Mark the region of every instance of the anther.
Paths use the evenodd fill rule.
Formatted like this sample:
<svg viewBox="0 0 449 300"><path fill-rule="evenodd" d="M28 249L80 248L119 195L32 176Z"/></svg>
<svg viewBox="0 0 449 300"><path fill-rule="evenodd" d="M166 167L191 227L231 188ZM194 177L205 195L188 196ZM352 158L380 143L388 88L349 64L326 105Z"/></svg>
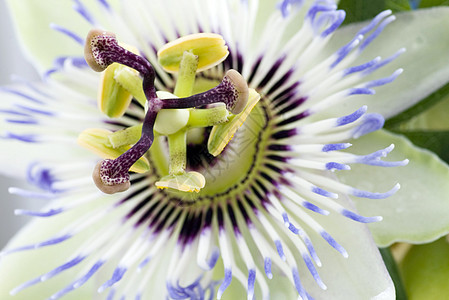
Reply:
<svg viewBox="0 0 449 300"><path fill-rule="evenodd" d="M198 59L196 72L200 72L209 69L225 60L229 53L225 41L221 35L212 33L197 33L195 34L187 35L166 44L157 52L159 63L166 72L175 73L179 72L182 59L185 51L189 52L198 57Z"/></svg>

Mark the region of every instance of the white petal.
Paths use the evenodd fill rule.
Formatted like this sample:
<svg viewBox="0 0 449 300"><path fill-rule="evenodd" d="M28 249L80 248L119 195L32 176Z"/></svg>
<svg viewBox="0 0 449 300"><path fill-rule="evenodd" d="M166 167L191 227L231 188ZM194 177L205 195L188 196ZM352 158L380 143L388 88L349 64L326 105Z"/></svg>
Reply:
<svg viewBox="0 0 449 300"><path fill-rule="evenodd" d="M31 61L36 64L37 69L41 71L51 66L55 57L62 55L82 55L82 47L75 42L64 38L62 43L55 43L61 40L62 34L50 28L50 24L56 24L72 30L75 29L79 32L87 32L92 26L73 10L74 1L65 0L31 1L33 0L15 1L6 1L9 6L19 39L22 44L26 57ZM96 1L90 1L88 6L90 10L95 12L101 9ZM107 1L115 6L118 1L114 0Z"/></svg>
<svg viewBox="0 0 449 300"><path fill-rule="evenodd" d="M449 8L445 7L432 8L434 9L418 10L398 14L396 20L387 26L385 30L363 51L357 62L361 63L369 61L378 56L386 58L392 55L401 48L406 48L406 52L400 55L397 59L373 73L372 78L376 79L389 76L397 69L403 68L404 72L392 83L376 88L375 96L359 96L348 99L338 112L343 114L351 112L367 103L369 111L380 113L387 119L407 109L448 82L449 74L449 61L446 56L449 51L449 37L446 32L449 25ZM355 36L356 32L368 23L364 22L350 25L337 30L326 50L334 51Z"/></svg>
<svg viewBox="0 0 449 300"><path fill-rule="evenodd" d="M63 273L49 281L40 283L13 296L9 295L10 291L27 281L43 274L67 261L74 249L76 249L82 239L74 238L67 241L61 244L43 248L38 250L34 250L18 253L14 253L0 258L0 274L8 274L8 276L2 276L0 283L0 295L1 299L45 299L49 297L56 291L64 287L74 279L79 269L74 268ZM63 214L60 216L53 217L50 219L35 219L27 224L9 243L6 248L11 248L41 241L57 233L63 227L77 217L73 214L68 215ZM91 299L95 290L92 286L94 282L91 280L82 288L68 295L66 299ZM47 259L52 256L51 262Z"/></svg>
<svg viewBox="0 0 449 300"><path fill-rule="evenodd" d="M316 249L322 262L322 267L317 270L328 288L329 289L325 290L320 289L316 283L307 276L303 276L304 285L308 287L308 292L316 299L395 299L395 291L389 275L384 265L383 261L367 227L364 225L335 214L331 214L327 216L317 216L316 218L320 223L332 236L335 240L347 250L349 257L345 258L338 252L332 248L320 237L312 238ZM354 207L349 200L342 197L338 201L348 208Z"/></svg>
<svg viewBox="0 0 449 300"><path fill-rule="evenodd" d="M449 232L449 201L448 197L449 191L449 167L434 154L428 151L412 145L406 138L383 131L369 134L369 136L353 141L353 150L368 153L371 149L382 147L394 143L395 147L394 151L388 155L389 160L402 160L407 157L410 161L406 167L382 168L359 165L353 165L352 171L339 174L341 179L362 189L381 189L386 188L388 183L398 180L402 187L396 194L384 200L368 201L357 201L356 205L362 215L379 215L383 217L383 221L369 225L378 246L387 246L396 241L403 241L415 243L422 243L431 241ZM368 173L370 180L360 181L360 178L367 176Z"/></svg>

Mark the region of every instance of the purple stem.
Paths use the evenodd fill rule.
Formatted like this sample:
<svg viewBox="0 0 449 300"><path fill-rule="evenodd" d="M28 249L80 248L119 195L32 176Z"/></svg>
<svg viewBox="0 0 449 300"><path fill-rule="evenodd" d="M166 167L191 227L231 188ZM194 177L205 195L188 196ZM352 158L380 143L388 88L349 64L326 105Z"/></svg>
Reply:
<svg viewBox="0 0 449 300"><path fill-rule="evenodd" d="M98 54L105 63L109 65L115 62L120 64L125 65L138 71L143 77L143 89L146 96L148 100L157 98L156 94L156 90L154 86L155 74L154 70L152 66L149 61L142 57L132 52L127 50L119 45L114 37L105 37L101 40L98 40L96 44L98 48Z"/></svg>
<svg viewBox="0 0 449 300"><path fill-rule="evenodd" d="M120 174L127 173L133 164L141 157L146 153L153 143L154 137L153 129L158 110L149 109L145 116L142 129L142 134L140 139L134 146L114 160L114 166L110 173L113 178Z"/></svg>
<svg viewBox="0 0 449 300"><path fill-rule="evenodd" d="M238 98L237 92L234 85L230 81L225 78L219 85L212 89L202 93L193 95L189 97L184 98L166 99L161 100L163 110L164 109L179 109L205 106L205 105L217 103L224 103L229 111L231 110Z"/></svg>
<svg viewBox="0 0 449 300"><path fill-rule="evenodd" d="M112 178L127 172L136 161L146 153L153 143L154 137L153 128L157 114L161 108L161 100L157 98L156 91L154 86L155 74L154 70L150 63L146 59L127 50L120 46L114 38L109 37L97 42L99 50L98 54L105 63L109 65L113 63L118 63L129 67L139 71L143 78L143 89L148 102L149 108L145 116L143 124L141 137L137 143L131 148L116 159L110 172Z"/></svg>
<svg viewBox="0 0 449 300"><path fill-rule="evenodd" d="M143 124L141 138L134 146L114 160L111 168L108 172L112 178L119 177L128 172L133 164L148 151L152 144L154 139L154 134L153 130L157 114L162 108L169 109L199 107L209 104L221 102L226 104L226 107L231 110L238 98L238 93L232 81L226 78L216 87L203 93L180 99L171 99L161 100L157 97L154 83L155 77L155 73L153 68L148 60L125 49L118 44L114 36L103 36L103 38L97 41L95 50L94 51L98 59L107 65L114 63L118 63L127 66L136 70L143 76L143 89L148 102L148 109Z"/></svg>

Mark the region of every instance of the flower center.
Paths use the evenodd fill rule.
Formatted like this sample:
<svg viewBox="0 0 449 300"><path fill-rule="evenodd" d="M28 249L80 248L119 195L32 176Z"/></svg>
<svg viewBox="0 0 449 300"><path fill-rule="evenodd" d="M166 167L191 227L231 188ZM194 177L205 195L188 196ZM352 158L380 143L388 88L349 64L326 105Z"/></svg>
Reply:
<svg viewBox="0 0 449 300"><path fill-rule="evenodd" d="M125 46L119 45L114 34L93 30L88 35L85 50L85 58L93 70L103 72L99 100L100 109L110 117L119 117L123 115L134 98L146 108L143 124L134 126L115 132L102 131L97 129L84 131L79 138L79 143L101 155L106 159L98 163L93 173L93 179L98 188L106 193L114 193L127 190L130 185L129 171L146 172L151 168L145 154L152 147L153 165L157 167L163 177L155 185L162 189L168 188L184 192L198 192L205 187L206 179L203 173L212 173L211 182L205 192L222 188L230 185L220 182L217 186L212 183L216 175L208 166L201 169L202 173L193 170L187 171L187 145L188 141L200 137L208 131L207 154L218 156L245 121L261 97L253 90L248 88L247 83L236 70L228 70L219 85L197 94L193 94L197 72L210 68L222 62L228 54L223 38L216 34L196 34L183 37L166 45L158 51L159 63L165 71L178 74L174 93L157 92L154 85L155 73L153 67L147 60ZM168 145L168 172L164 172L167 168L159 164L164 161L165 145ZM251 161L244 153L242 160L236 159L245 170ZM251 138L248 134L242 135Z"/></svg>

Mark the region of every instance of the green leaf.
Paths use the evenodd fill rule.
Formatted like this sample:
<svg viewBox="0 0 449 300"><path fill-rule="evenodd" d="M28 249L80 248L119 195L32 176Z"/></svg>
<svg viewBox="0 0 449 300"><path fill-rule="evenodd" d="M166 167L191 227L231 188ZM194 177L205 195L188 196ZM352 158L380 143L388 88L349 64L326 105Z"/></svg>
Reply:
<svg viewBox="0 0 449 300"><path fill-rule="evenodd" d="M411 8L409 0L386 0L385 3L386 4L385 7L386 9L390 9L394 12L405 11L411 10Z"/></svg>
<svg viewBox="0 0 449 300"><path fill-rule="evenodd" d="M385 9L385 0L378 0L374 1L370 0L341 0L339 4L339 9L342 9L346 11L346 17L344 23L345 24L367 20L372 18L380 12Z"/></svg>
<svg viewBox="0 0 449 300"><path fill-rule="evenodd" d="M444 112L449 106L449 83L448 83L413 106L401 113L386 121L385 128L392 129L400 126L401 129L407 129L416 128L417 124L421 123L421 126L426 126L423 124L430 122L432 127L417 127L421 129L432 128L442 126L441 121L447 124L449 119ZM414 117L418 117L414 122L409 123ZM437 104L440 102L444 102L439 105Z"/></svg>
<svg viewBox="0 0 449 300"><path fill-rule="evenodd" d="M414 144L419 147L425 148L433 152L439 156L443 160L449 164L449 131L398 131L396 132L404 135Z"/></svg>
<svg viewBox="0 0 449 300"><path fill-rule="evenodd" d="M398 161L406 158L410 160L409 164L403 167L385 168L361 165L353 165L351 171L338 173L341 180L357 188L372 191L387 191L398 181L401 185L401 189L393 196L383 200L354 199L360 214L368 216L382 216L384 220L369 225L378 246L384 247L398 241L404 241L412 243L422 243L434 240L449 232L449 166L442 161L434 154L427 150L416 147L404 137L383 131L379 131L353 141L353 151L363 155L388 146L394 142L395 150L388 155L388 160Z"/></svg>
<svg viewBox="0 0 449 300"><path fill-rule="evenodd" d="M403 284L401 276L399 273L398 267L394 258L389 248L383 248L379 249L382 257L389 273L394 283L395 288L396 292L396 300L407 300L407 296Z"/></svg>
<svg viewBox="0 0 449 300"><path fill-rule="evenodd" d="M449 245L446 238L442 238L433 243L424 245L415 245L409 250L401 264L401 271L403 275L404 284L410 300L446 299L449 294Z"/></svg>
<svg viewBox="0 0 449 300"><path fill-rule="evenodd" d="M449 130L449 120L448 116L449 108L449 88L448 93L445 97L441 97L441 101L436 104L427 110L405 122L401 123L399 127L400 130L405 131L421 130L428 131L445 131Z"/></svg>
<svg viewBox="0 0 449 300"><path fill-rule="evenodd" d="M420 8L426 8L436 6L445 6L449 5L449 0L421 0L419 7Z"/></svg>

